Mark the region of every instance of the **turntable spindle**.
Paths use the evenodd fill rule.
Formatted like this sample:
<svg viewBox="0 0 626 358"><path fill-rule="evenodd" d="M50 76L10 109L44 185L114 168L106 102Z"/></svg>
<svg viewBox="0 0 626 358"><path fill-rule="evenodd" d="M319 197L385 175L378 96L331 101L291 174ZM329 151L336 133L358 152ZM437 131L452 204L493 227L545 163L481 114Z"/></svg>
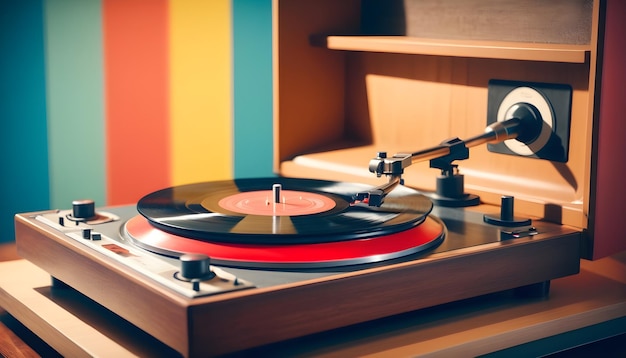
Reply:
<svg viewBox="0 0 626 358"><path fill-rule="evenodd" d="M274 201L272 202L276 203L280 203L281 201L281 193L282 185L280 184L273 184L272 189Z"/></svg>

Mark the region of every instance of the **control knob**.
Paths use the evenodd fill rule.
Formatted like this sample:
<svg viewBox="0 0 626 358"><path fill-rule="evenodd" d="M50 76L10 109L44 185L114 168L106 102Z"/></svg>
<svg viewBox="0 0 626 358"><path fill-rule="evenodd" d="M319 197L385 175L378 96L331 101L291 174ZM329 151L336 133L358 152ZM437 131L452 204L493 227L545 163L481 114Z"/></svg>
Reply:
<svg viewBox="0 0 626 358"><path fill-rule="evenodd" d="M199 283L213 278L216 274L210 270L210 259L207 255L191 253L180 256L181 268L180 274L175 277L181 280L192 282L194 291L199 291Z"/></svg>
<svg viewBox="0 0 626 358"><path fill-rule="evenodd" d="M496 225L511 227L523 226L530 225L533 221L529 218L521 218L514 215L514 196L501 196L501 206L500 215L489 215L485 214L483 218L485 222L489 224Z"/></svg>
<svg viewBox="0 0 626 358"><path fill-rule="evenodd" d="M81 200L76 200L72 201L72 215L73 219L81 221L84 220L88 220L97 217L95 210L95 204L93 200L89 199L83 199Z"/></svg>

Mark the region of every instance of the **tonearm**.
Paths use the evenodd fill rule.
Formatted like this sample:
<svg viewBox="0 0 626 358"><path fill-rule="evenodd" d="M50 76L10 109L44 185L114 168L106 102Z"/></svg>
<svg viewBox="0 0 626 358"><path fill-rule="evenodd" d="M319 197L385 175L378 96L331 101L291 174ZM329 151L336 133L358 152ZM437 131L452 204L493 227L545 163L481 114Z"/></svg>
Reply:
<svg viewBox="0 0 626 358"><path fill-rule="evenodd" d="M508 119L492 123L485 129L484 133L462 140L458 138L451 138L434 147L410 153L398 153L388 158L386 152L379 152L376 157L370 160L369 165L370 172L374 173L380 178L383 174L389 178L388 182L364 192L357 193L353 198L353 203L362 203L372 206L381 206L386 196L398 185L403 183L402 175L405 168L415 163L430 160L430 167L441 169L443 175L452 178L457 168L453 161L469 158L469 148L488 143L498 143L510 139L515 139L530 143L536 138L541 127L536 124L542 122L541 117L534 106L524 103L518 103L510 108Z"/></svg>

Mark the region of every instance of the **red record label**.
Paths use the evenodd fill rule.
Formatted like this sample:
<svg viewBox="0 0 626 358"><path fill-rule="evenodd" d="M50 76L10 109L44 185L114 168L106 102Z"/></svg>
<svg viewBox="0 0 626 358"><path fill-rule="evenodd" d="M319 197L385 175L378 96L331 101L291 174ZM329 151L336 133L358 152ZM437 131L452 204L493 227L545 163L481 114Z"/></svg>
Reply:
<svg viewBox="0 0 626 358"><path fill-rule="evenodd" d="M254 191L244 192L228 196L220 200L217 204L222 208L237 213L251 215L276 216L295 216L316 214L330 210L336 206L335 201L324 195L308 192L301 191L281 190L278 202L274 201L274 192L269 190L262 190L260 191Z"/></svg>

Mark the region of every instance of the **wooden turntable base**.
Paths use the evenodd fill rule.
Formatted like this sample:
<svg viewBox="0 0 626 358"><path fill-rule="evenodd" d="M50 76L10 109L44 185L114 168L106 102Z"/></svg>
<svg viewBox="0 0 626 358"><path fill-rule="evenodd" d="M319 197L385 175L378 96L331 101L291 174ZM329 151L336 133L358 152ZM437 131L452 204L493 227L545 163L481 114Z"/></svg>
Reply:
<svg viewBox="0 0 626 358"><path fill-rule="evenodd" d="M255 349L251 353L268 354L280 352L292 356L355 356L367 354L372 357L435 354L476 356L520 345L526 349L539 349L544 354L591 342L626 332L626 252L596 261L581 261L581 272L576 275L553 280L549 299L518 298L505 291L341 329L337 332L324 333ZM52 289L49 274L24 260L0 263L0 305L7 311L64 356L160 356L172 354L164 345L73 289Z"/></svg>

